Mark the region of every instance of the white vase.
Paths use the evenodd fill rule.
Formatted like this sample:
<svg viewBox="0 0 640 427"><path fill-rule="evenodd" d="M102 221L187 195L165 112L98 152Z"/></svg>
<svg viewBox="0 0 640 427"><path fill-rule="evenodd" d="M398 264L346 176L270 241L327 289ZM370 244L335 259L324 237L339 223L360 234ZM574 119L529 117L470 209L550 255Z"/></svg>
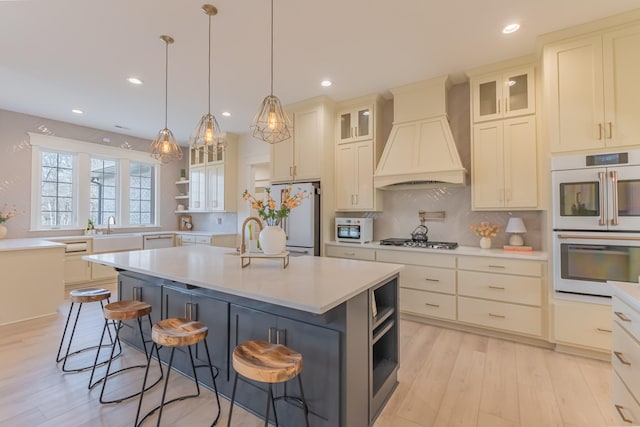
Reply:
<svg viewBox="0 0 640 427"><path fill-rule="evenodd" d="M481 237L480 242L480 248L485 249L490 249L491 247L492 242L490 237Z"/></svg>
<svg viewBox="0 0 640 427"><path fill-rule="evenodd" d="M8 230L7 230L6 226L0 224L0 239L3 239L7 234Z"/></svg>
<svg viewBox="0 0 640 427"><path fill-rule="evenodd" d="M283 253L285 251L286 239L285 231L279 226L267 226L262 230L260 231L259 238L260 247L265 255L275 255Z"/></svg>

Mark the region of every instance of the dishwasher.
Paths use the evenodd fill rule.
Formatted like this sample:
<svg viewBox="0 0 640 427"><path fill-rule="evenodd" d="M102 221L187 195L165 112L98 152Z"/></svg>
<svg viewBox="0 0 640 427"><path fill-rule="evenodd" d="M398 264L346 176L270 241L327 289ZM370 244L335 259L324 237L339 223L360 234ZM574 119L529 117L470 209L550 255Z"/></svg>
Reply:
<svg viewBox="0 0 640 427"><path fill-rule="evenodd" d="M154 249L159 248L174 247L174 238L173 234L155 234L153 235L145 235L143 239L143 249Z"/></svg>

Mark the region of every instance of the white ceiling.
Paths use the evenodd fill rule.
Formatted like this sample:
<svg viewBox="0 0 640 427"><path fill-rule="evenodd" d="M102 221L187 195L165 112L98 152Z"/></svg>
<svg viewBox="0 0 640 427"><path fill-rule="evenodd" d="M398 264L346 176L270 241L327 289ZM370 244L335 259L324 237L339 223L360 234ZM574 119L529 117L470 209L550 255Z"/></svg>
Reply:
<svg viewBox="0 0 640 427"><path fill-rule="evenodd" d="M184 145L207 109L207 67L208 19L201 9L204 0L20 0L0 2L0 108L150 139L164 126L164 44L158 37L164 33L176 39L169 49L168 126ZM275 0L275 65L274 92L285 104L325 94L337 101L377 92L387 96L389 88L445 74L460 78L468 69L534 52L535 36L639 7L639 0L402 0L394 1L368 0ZM213 49L212 110L224 131L244 133L269 88L269 0L211 0L220 12L212 18ZM521 30L511 36L503 36L499 30L511 21L521 23ZM144 85L136 88L125 80L132 75L143 79ZM326 77L335 82L331 88L321 88L319 82ZM74 107L86 111L81 117L70 112ZM225 109L233 114L229 119L220 115Z"/></svg>

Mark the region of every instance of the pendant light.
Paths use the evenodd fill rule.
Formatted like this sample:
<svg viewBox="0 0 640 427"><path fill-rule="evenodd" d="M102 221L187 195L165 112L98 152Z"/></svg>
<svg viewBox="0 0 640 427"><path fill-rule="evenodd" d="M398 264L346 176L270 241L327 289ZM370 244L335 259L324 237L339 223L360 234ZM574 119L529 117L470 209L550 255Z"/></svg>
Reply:
<svg viewBox="0 0 640 427"><path fill-rule="evenodd" d="M253 137L271 144L275 144L286 140L291 137L292 126L289 119L283 110L279 98L273 94L273 11L273 0L271 0L271 56L270 60L271 64L270 94L263 100L259 110L254 118L251 127Z"/></svg>
<svg viewBox="0 0 640 427"><path fill-rule="evenodd" d="M174 42L173 38L167 35L161 35L160 37L165 43L165 125L163 129L159 131L155 139L151 145L151 153L152 157L165 163L175 160L179 160L182 159L183 155L181 148L176 142L172 132L167 127L168 89L168 46Z"/></svg>
<svg viewBox="0 0 640 427"><path fill-rule="evenodd" d="M208 74L208 113L202 116L198 124L196 134L191 148L206 152L213 150L224 150L226 144L226 140L218 124L216 119L211 113L211 23L211 17L217 14L217 8L210 4L206 4L201 7L209 19L209 33Z"/></svg>

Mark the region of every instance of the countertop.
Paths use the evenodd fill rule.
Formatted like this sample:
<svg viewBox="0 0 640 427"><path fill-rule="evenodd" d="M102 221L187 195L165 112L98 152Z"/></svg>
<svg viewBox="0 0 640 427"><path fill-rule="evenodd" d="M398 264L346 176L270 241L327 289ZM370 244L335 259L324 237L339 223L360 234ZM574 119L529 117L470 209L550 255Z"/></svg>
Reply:
<svg viewBox="0 0 640 427"><path fill-rule="evenodd" d="M291 257L288 267L283 269L281 259L253 259L249 267L241 268L241 259L232 249L207 246L189 246L184 247L90 255L84 256L83 259L126 270L197 286L317 314L322 314L399 272L404 267L399 264L383 263L311 256Z"/></svg>
<svg viewBox="0 0 640 427"><path fill-rule="evenodd" d="M41 249L64 248L65 244L50 241L45 239L39 238L26 238L24 239L0 239L0 252L6 251L27 250Z"/></svg>
<svg viewBox="0 0 640 427"><path fill-rule="evenodd" d="M438 249L416 248L386 245L380 245L379 241L375 241L370 243L361 244L353 243L344 243L333 241L328 241L325 245L344 247L349 247L374 250L385 250L402 251L422 253L432 253L471 256L482 256L508 258L529 260L544 261L548 261L548 253L541 251L535 251L528 253L506 252L502 249L482 249L478 247L470 246L460 246L455 249Z"/></svg>
<svg viewBox="0 0 640 427"><path fill-rule="evenodd" d="M636 283L611 281L607 282L612 285L614 289L614 295L616 296L638 311L640 311L640 285Z"/></svg>

